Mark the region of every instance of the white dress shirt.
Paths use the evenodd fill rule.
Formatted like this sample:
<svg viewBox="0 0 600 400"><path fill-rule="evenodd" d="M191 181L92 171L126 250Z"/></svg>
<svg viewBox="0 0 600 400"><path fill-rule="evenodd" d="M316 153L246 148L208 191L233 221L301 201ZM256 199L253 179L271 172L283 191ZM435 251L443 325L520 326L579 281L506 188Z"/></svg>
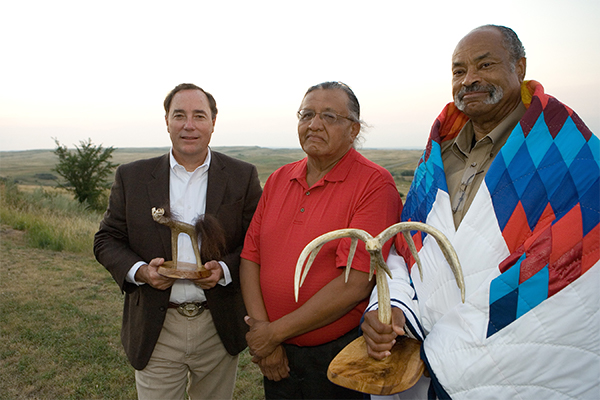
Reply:
<svg viewBox="0 0 600 400"><path fill-rule="evenodd" d="M211 160L211 152L209 148L205 162L192 172L189 172L175 160L171 148L170 155L170 208L172 216L180 221L193 225L196 219L205 213L208 178L208 171ZM201 302L206 300L204 291L190 280L180 279L173 284L170 299L172 303ZM197 264L190 237L185 234L180 234L178 238L178 261ZM232 281L230 272L225 262L219 261L225 276L217 283L224 286ZM145 262L139 261L128 271L127 280L132 283L143 284L134 280L136 272ZM202 239L198 238L199 247Z"/></svg>

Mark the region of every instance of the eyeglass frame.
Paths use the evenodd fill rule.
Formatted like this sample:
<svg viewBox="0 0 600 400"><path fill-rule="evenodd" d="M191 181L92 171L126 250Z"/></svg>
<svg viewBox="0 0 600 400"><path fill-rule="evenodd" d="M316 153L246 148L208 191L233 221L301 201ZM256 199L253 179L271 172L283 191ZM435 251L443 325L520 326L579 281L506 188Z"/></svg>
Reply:
<svg viewBox="0 0 600 400"><path fill-rule="evenodd" d="M340 118L346 119L352 122L358 122L354 117L344 116L333 111L322 111L317 113L316 111L309 109L302 109L297 111L297 116L300 122L308 123L314 119L318 115L319 117L324 123L333 124L337 123ZM302 111L310 111L314 113L314 115L312 118L304 120L302 118ZM327 122L324 118L323 120L322 114L330 114L334 115L336 119L332 122Z"/></svg>

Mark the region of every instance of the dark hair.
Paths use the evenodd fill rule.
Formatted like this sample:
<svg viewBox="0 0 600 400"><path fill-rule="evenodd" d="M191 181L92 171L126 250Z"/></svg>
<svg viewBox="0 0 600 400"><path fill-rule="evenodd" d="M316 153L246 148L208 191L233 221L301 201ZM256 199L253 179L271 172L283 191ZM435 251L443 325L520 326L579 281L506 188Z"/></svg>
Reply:
<svg viewBox="0 0 600 400"><path fill-rule="evenodd" d="M488 25L484 25L475 29L478 30L484 28L494 28L498 30L502 34L503 38L503 44L506 49L509 53L512 64L515 65L521 58L525 57L525 50L523 45L521 41L517 35L512 29L505 26L489 24Z"/></svg>
<svg viewBox="0 0 600 400"><path fill-rule="evenodd" d="M349 86L341 82L337 81L330 81L328 82L324 82L313 86L309 88L305 94L305 97L311 92L318 89L329 90L339 89L344 91L347 95L349 100L348 103L348 109L350 113L350 117L354 118L356 122L360 122L360 106L358 101L354 93Z"/></svg>
<svg viewBox="0 0 600 400"><path fill-rule="evenodd" d="M201 88L194 84L188 83L183 83L178 85L173 89L169 93L166 97L164 101L164 107L166 115L169 113L172 100L176 93L180 91L187 90L198 90L205 94L208 100L213 120L216 118L218 111L216 104L216 101L212 95Z"/></svg>

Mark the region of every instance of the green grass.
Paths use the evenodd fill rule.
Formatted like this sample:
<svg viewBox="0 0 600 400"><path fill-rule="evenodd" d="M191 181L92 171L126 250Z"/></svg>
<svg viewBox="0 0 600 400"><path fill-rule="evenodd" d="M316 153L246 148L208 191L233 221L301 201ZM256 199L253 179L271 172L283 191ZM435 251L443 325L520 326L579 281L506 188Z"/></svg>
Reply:
<svg viewBox="0 0 600 400"><path fill-rule="evenodd" d="M24 193L12 185L0 184L0 329L0 399L136 399L134 371L127 361L120 342L120 332L123 298L118 287L106 270L96 262L91 253L92 239L101 215L79 210L74 200L57 199L63 195L51 195L55 200L41 201L39 193ZM247 351L241 353L234 399L263 399L262 376L257 366L251 362ZM68 238L64 231L67 225L83 225L82 231L90 230L93 235L81 234ZM63 221L60 229L51 228L58 219Z"/></svg>
<svg viewBox="0 0 600 400"><path fill-rule="evenodd" d="M0 399L135 399L136 395L133 369L129 364L120 345L120 330L123 298L118 287L106 270L96 262L92 254L93 236L102 217L101 213L93 212L74 201L71 195L54 188L56 182L47 178L57 160L50 150L20 152L0 152L0 279ZM269 149L254 147L229 147L215 149L255 164L262 183L277 167L305 157L300 149ZM392 172L401 195L407 193L411 178L407 172L414 169L421 152L416 150L361 150L366 157ZM246 350L241 354L234 398L248 400L263 399L262 376ZM118 149L114 154L113 162L122 163L163 154L169 149Z"/></svg>

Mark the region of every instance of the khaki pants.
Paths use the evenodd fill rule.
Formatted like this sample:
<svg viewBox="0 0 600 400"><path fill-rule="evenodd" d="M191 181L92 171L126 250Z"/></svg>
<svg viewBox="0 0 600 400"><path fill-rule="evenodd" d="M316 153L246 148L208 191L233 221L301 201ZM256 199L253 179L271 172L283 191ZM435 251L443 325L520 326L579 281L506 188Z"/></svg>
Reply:
<svg viewBox="0 0 600 400"><path fill-rule="evenodd" d="M225 349L218 335L209 310L205 310L202 314L192 318L188 318L181 315L174 309L168 309L165 321L157 343L150 360L145 369L135 372L137 390L139 399L183 400L186 392L191 400L202 399L231 399L235 383L238 357L229 355Z"/></svg>

